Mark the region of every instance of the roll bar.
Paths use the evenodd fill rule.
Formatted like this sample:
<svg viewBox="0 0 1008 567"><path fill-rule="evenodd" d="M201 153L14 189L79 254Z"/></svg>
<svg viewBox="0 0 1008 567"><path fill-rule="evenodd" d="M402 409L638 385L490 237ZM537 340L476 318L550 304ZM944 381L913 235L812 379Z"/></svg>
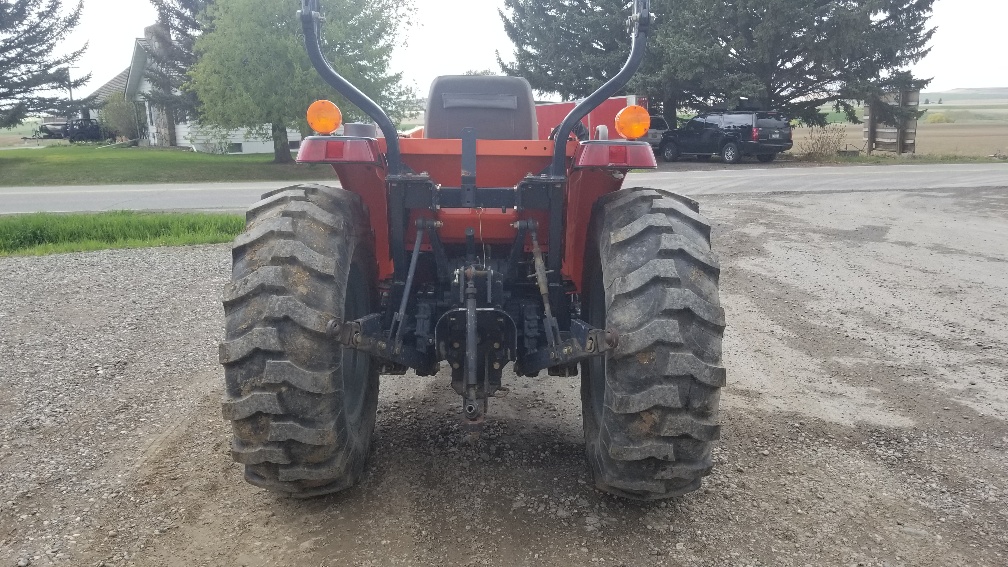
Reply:
<svg viewBox="0 0 1008 567"><path fill-rule="evenodd" d="M393 123L385 111L370 98L341 76L328 62L322 54L319 35L322 20L320 0L301 0L301 8L298 12L305 38L305 46L312 65L324 80L352 103L366 113L378 126L386 140L387 167L390 175L399 175L402 171L402 165L398 133Z"/></svg>
<svg viewBox="0 0 1008 567"><path fill-rule="evenodd" d="M588 97L581 102L566 116L556 131L554 153L549 173L553 177L565 176L566 141L575 125L583 118L626 85L642 63L652 20L650 9L650 0L635 0L633 13L629 18L627 23L632 42L630 55L619 72Z"/></svg>

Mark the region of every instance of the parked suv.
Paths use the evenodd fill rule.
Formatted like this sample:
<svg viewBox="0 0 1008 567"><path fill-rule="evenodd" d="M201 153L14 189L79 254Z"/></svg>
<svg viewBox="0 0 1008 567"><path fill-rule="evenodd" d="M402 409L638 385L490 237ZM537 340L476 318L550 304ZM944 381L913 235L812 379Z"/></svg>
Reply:
<svg viewBox="0 0 1008 567"><path fill-rule="evenodd" d="M792 131L787 119L778 112L768 111L719 111L701 114L685 123L682 128L665 131L659 146L659 153L665 161L675 161L679 156L688 155L703 159L719 154L726 163L738 163L743 156L755 156L762 162L772 162L779 152L792 148Z"/></svg>
<svg viewBox="0 0 1008 567"><path fill-rule="evenodd" d="M657 151L660 145L665 132L669 130L669 126L664 117L652 115L650 118L650 127L644 140L650 143L653 148Z"/></svg>
<svg viewBox="0 0 1008 567"><path fill-rule="evenodd" d="M74 119L64 125L62 132L63 136L72 142L83 141L94 141L101 140L103 136L99 122L95 119Z"/></svg>

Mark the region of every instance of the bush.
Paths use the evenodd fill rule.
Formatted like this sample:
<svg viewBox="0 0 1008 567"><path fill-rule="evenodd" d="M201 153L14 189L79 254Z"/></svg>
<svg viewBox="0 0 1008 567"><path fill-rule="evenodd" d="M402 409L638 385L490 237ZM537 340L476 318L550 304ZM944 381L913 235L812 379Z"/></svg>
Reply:
<svg viewBox="0 0 1008 567"><path fill-rule="evenodd" d="M137 116L145 116L142 111L138 111L137 104L126 100L125 94L120 92L112 95L108 98L102 107L99 119L103 127L107 131L131 140L138 139L141 133L141 125Z"/></svg>
<svg viewBox="0 0 1008 567"><path fill-rule="evenodd" d="M926 119L926 123L933 124L954 123L955 119L945 113L929 113Z"/></svg>
<svg viewBox="0 0 1008 567"><path fill-rule="evenodd" d="M828 124L825 126L814 126L810 128L809 136L807 141L802 142L799 148L799 153L811 158L835 157L843 147L846 136L845 128L843 124Z"/></svg>

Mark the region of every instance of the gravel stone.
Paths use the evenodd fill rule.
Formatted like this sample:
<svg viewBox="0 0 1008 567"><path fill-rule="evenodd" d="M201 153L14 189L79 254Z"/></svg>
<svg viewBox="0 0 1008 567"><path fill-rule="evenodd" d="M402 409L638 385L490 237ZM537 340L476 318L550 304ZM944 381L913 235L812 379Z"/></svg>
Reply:
<svg viewBox="0 0 1008 567"><path fill-rule="evenodd" d="M222 377L217 351L222 332L221 292L231 270L228 245L108 251L0 260L0 565L162 566L175 565L528 565L649 565L1008 565L1005 502L1008 498L1008 361L1008 281L1003 267L1008 263L1008 192L1002 189L782 193L767 187L764 192L701 196L701 209L714 223L714 248L721 259L722 302L729 324L723 348L730 379L721 397L721 439L711 454L715 467L700 491L659 504L622 501L597 493L586 470L578 378L503 376L509 395L491 400L483 438L464 444L459 429L461 405L448 377L383 376L370 472L359 486L339 495L304 502L250 487L230 455L231 431L221 415Z"/></svg>

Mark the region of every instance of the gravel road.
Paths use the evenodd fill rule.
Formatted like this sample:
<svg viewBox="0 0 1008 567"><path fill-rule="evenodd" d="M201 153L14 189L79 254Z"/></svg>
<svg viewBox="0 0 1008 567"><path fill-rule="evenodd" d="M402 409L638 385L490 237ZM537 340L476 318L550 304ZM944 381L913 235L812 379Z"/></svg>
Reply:
<svg viewBox="0 0 1008 567"><path fill-rule="evenodd" d="M650 506L607 497L592 490L582 452L580 406L577 379L504 377L511 393L491 401L487 432L476 446L458 442L459 402L444 377L385 377L370 473L361 486L345 494L307 501L285 499L246 484L228 454L231 427L220 418L222 375L216 356L222 329L221 291L230 271L227 245L0 259L0 565L163 566L220 565L624 565L1006 565L1008 557L1008 188L956 190L706 195L700 205L715 224L715 247L723 262L722 298L729 324L724 343L729 379L722 401L722 436L713 473L700 492Z"/></svg>

